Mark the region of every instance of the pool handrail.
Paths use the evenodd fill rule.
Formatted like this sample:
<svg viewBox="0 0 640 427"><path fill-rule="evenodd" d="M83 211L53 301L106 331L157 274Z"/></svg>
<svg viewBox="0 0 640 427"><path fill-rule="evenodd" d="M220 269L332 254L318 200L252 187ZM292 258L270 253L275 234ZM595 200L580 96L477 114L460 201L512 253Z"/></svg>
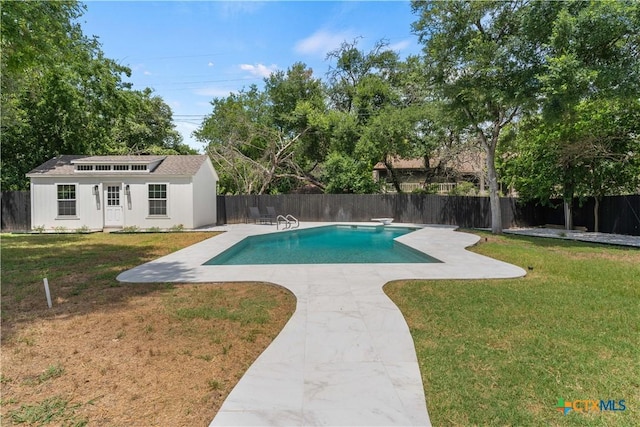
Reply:
<svg viewBox="0 0 640 427"><path fill-rule="evenodd" d="M299 222L297 218L290 214L287 214L286 217L287 220L293 223L293 224L290 225L290 228L298 228L299 226ZM293 225L294 224L296 225Z"/></svg>
<svg viewBox="0 0 640 427"><path fill-rule="evenodd" d="M299 226L299 222L293 215L289 214L285 215L287 216L279 215L277 216L276 221L277 229L279 230L280 221L285 223L283 229L298 228Z"/></svg>

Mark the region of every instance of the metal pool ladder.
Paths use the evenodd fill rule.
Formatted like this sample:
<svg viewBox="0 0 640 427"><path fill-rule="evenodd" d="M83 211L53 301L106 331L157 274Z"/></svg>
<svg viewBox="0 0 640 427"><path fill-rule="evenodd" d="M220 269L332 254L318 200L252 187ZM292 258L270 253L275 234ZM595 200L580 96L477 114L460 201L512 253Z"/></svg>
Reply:
<svg viewBox="0 0 640 427"><path fill-rule="evenodd" d="M285 215L287 216L279 215L278 215L276 219L277 223L277 229L279 229L280 222L284 222L284 226L283 229L287 229L298 228L299 226L299 222L293 215L289 214Z"/></svg>

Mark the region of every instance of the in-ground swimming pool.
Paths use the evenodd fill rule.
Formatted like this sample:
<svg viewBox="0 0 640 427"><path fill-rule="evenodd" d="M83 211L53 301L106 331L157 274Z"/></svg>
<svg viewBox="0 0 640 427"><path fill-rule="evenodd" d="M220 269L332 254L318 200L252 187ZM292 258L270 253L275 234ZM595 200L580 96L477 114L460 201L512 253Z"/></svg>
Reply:
<svg viewBox="0 0 640 427"><path fill-rule="evenodd" d="M282 232L248 237L203 264L206 265L243 265L266 264L307 264L382 263L436 263L440 261L394 240L395 238L416 230L416 228L376 226L343 226L337 225Z"/></svg>

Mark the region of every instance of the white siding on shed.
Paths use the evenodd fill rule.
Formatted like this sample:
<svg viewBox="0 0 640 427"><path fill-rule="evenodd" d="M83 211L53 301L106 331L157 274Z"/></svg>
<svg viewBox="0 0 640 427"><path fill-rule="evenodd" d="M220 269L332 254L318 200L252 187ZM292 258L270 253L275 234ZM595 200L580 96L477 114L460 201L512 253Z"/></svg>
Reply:
<svg viewBox="0 0 640 427"><path fill-rule="evenodd" d="M63 228L68 231L72 231L86 227L94 230L103 228L102 203L98 206L93 190L94 185L99 184L94 180L88 183L85 179L57 177L55 178L33 178L31 183L32 223L33 228L44 226L45 230L59 229ZM59 184L71 184L76 186L76 217L58 217L57 188Z"/></svg>
<svg viewBox="0 0 640 427"><path fill-rule="evenodd" d="M217 180L217 175L209 159L207 159L197 173L193 178L193 194L194 198L193 205L194 206L193 213L194 228L215 224L217 221L217 213L216 209L217 205L216 196L217 192L216 188ZM210 180L212 175L216 177L215 181Z"/></svg>
<svg viewBox="0 0 640 427"><path fill-rule="evenodd" d="M216 223L216 189L218 177L209 158L205 155L177 156L77 156L63 155L50 160L31 171L27 176L31 178L32 222L34 228L44 227L47 231L64 229L71 231L82 229L100 230L106 227L127 227L168 229L179 226L187 230ZM58 216L58 185L74 185L76 200L76 215ZM166 185L166 214L150 213L149 185ZM162 208L163 192L156 193L156 207ZM131 167L143 164L148 165L143 172L135 171ZM105 209L107 195L112 204Z"/></svg>
<svg viewBox="0 0 640 427"><path fill-rule="evenodd" d="M189 229L194 228L192 216L193 203L191 183L191 178L186 177L172 178L161 178L151 180L147 177L130 177L125 180L130 189L130 196L124 196L125 226L135 226L145 229L156 227L164 229L180 225ZM149 215L149 184L167 184L167 216L155 216Z"/></svg>

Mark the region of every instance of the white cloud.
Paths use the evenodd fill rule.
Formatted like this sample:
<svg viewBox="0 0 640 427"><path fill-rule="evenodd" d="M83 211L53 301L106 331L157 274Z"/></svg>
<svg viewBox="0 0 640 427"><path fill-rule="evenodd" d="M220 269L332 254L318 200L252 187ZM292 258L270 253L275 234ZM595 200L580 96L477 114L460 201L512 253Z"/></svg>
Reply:
<svg viewBox="0 0 640 427"><path fill-rule="evenodd" d="M207 87L202 87L194 90L195 95L203 96L221 98L225 98L235 91L228 89L226 89L214 86L209 86Z"/></svg>
<svg viewBox="0 0 640 427"><path fill-rule="evenodd" d="M273 64L269 66L264 65L259 63L255 65L247 64L241 64L240 67L242 70L247 71L251 74L255 76L266 78L270 76L274 72L278 69L277 65Z"/></svg>
<svg viewBox="0 0 640 427"><path fill-rule="evenodd" d="M176 130L181 133L184 137L189 136L196 130L201 126L194 122L193 123L189 122L178 122L176 123L175 124Z"/></svg>
<svg viewBox="0 0 640 427"><path fill-rule="evenodd" d="M198 141L192 136L193 132L199 128L199 124L191 123L178 122L176 125L176 130L181 134L183 138L183 142L188 145L192 148L197 150L203 153L204 143Z"/></svg>
<svg viewBox="0 0 640 427"><path fill-rule="evenodd" d="M264 6L265 2L255 1L226 1L216 3L220 14L225 19L247 14L253 14L259 11Z"/></svg>
<svg viewBox="0 0 640 427"><path fill-rule="evenodd" d="M147 76L151 75L153 74L149 71L146 71L146 70L142 73Z"/></svg>
<svg viewBox="0 0 640 427"><path fill-rule="evenodd" d="M324 57L327 53L340 47L341 44L345 41L352 41L354 38L353 34L349 31L335 32L330 32L326 30L319 30L310 36L297 42L294 47L295 52L300 54L315 55L321 55Z"/></svg>
<svg viewBox="0 0 640 427"><path fill-rule="evenodd" d="M214 63L212 62L208 62L208 67L213 67L214 65Z"/></svg>
<svg viewBox="0 0 640 427"><path fill-rule="evenodd" d="M395 52L399 52L404 50L410 46L412 42L412 41L408 39L389 45L389 49Z"/></svg>

